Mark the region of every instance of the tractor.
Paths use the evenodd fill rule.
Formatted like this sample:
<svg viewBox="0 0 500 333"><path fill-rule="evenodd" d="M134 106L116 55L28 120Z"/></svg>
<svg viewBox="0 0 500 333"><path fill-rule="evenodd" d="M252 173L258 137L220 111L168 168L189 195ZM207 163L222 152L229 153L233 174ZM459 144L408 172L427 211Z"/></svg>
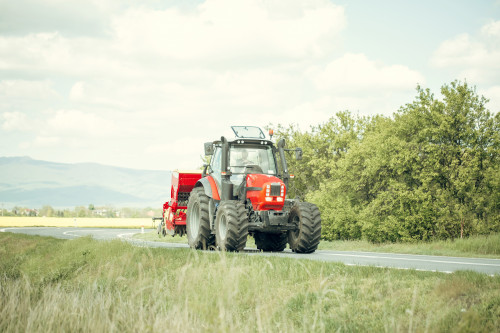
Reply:
<svg viewBox="0 0 500 333"><path fill-rule="evenodd" d="M258 250L276 252L283 251L288 244L291 250L298 253L312 253L317 249L321 235L321 222L320 211L316 205L287 197L287 189L291 178L286 161L286 152L294 152L297 160L302 160L302 152L301 148L285 149L285 139L280 139L275 146L272 139L272 130L268 141L261 128L253 126L231 126L235 136L234 140L229 141L223 136L218 140L205 143L205 155L210 157L210 164L205 164L202 173L173 172L171 200L164 205L163 225L169 234L187 234L189 246L195 249L217 249L225 251L243 251L249 235L254 237Z"/></svg>

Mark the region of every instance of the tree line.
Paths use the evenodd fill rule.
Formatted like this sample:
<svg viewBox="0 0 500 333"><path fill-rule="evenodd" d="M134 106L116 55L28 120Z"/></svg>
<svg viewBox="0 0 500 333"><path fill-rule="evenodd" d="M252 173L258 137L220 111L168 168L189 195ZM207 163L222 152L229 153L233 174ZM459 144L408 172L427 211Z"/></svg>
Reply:
<svg viewBox="0 0 500 333"><path fill-rule="evenodd" d="M154 209L150 207L142 208L138 208L124 207L118 208L111 206L94 206L92 203L87 206L77 206L72 209L68 208L55 208L49 205L45 205L40 208L32 208L16 206L9 210L5 209L2 209L1 216L10 216L47 217L61 217L65 218L76 217L84 218L84 217L107 218L148 218L154 216L162 216L162 209Z"/></svg>
<svg viewBox="0 0 500 333"><path fill-rule="evenodd" d="M287 139L287 147L302 147L304 160L289 159L289 170L296 175L290 185L289 194L317 204L322 214L322 235L325 240L348 239L364 239L376 242L414 241L463 237L500 231L500 114L490 112L486 107L488 100L466 82L455 81L441 87L441 96L437 99L430 90L418 86L414 101L403 106L390 117L380 115L365 117L354 115L348 111L339 112L325 123L311 127L309 131L301 131L296 124L286 127L278 126L277 136Z"/></svg>

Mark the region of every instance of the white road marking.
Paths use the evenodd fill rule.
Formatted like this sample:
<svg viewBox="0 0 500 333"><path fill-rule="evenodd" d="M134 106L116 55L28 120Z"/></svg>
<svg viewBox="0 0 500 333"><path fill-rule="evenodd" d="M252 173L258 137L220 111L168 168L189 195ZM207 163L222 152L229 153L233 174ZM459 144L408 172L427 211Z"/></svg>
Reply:
<svg viewBox="0 0 500 333"><path fill-rule="evenodd" d="M451 274L454 272L450 271L428 270L425 269L404 267L381 266L376 266L368 264L361 264L347 263L343 263L344 265L349 266L367 267L386 268L390 269L407 270L413 270L411 269L418 271L427 272L442 273ZM490 275L493 276L495 275Z"/></svg>
<svg viewBox="0 0 500 333"><path fill-rule="evenodd" d="M118 238L122 238L126 236L127 235L133 235L137 233L121 233L123 234L118 234L117 236ZM127 238L131 237L129 236L125 237Z"/></svg>
<svg viewBox="0 0 500 333"><path fill-rule="evenodd" d="M76 237L81 237L81 235L73 234L74 232L83 231L81 230L73 230L69 231L63 232L64 235Z"/></svg>
<svg viewBox="0 0 500 333"><path fill-rule="evenodd" d="M323 255L336 256L354 257L361 258L380 259L401 260L415 261L424 262L429 263L427 262L442 263L452 264L471 265L476 265L487 266L500 267L500 263L498 264L480 263L464 262L456 261L436 260L428 259L406 258L396 257L374 256L360 255L346 254L323 253Z"/></svg>
<svg viewBox="0 0 500 333"><path fill-rule="evenodd" d="M433 257L455 259L462 259L481 260L485 259L490 260L490 259L495 260L500 260L498 259L492 258L488 258L466 257L457 257L441 255L423 254L400 253L394 253L378 252L356 251L344 251L342 252L347 252L363 254L363 253L368 254L390 255L404 256L421 257ZM314 253L323 254L328 254L330 250L318 250Z"/></svg>

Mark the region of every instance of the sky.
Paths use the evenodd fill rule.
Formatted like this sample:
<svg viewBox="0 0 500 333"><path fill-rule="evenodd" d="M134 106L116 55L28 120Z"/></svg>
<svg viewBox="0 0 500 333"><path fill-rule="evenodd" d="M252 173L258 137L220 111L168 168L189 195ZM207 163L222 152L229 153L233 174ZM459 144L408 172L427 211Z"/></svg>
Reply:
<svg viewBox="0 0 500 333"><path fill-rule="evenodd" d="M295 124L303 131L328 121L337 111L348 110L361 116L380 114L390 116L402 106L415 100L417 85L428 88L438 96L440 87L455 80L465 81L476 87L478 93L490 99L487 108L496 114L500 109L500 0L409 1L393 0L366 1L356 0L205 0L85 0L0 0L0 156L28 156L35 159L66 163L90 162L130 168L159 170L196 169L202 165L203 143L231 135L230 125L277 126Z"/></svg>

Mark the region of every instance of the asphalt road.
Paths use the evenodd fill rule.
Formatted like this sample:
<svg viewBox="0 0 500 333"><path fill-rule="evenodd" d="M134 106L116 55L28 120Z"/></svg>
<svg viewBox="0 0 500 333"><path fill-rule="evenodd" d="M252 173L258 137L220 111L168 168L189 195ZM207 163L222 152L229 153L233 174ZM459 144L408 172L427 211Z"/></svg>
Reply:
<svg viewBox="0 0 500 333"><path fill-rule="evenodd" d="M468 270L493 275L500 275L500 259L493 259L435 256L366 252L321 250L311 254L296 254L289 250L279 253L265 253L250 249L246 249L245 255L257 255L274 256L298 259L306 259L330 262L341 262L347 265L365 266L386 267L401 269L413 269L423 271L431 271L449 273L461 270ZM94 239L101 240L121 239L139 246L171 248L188 248L187 244L144 241L131 238L136 233L140 233L141 229L70 228L44 227L25 227L23 228L2 228L0 232L8 232L47 236L66 239L72 239L84 236L91 235Z"/></svg>

